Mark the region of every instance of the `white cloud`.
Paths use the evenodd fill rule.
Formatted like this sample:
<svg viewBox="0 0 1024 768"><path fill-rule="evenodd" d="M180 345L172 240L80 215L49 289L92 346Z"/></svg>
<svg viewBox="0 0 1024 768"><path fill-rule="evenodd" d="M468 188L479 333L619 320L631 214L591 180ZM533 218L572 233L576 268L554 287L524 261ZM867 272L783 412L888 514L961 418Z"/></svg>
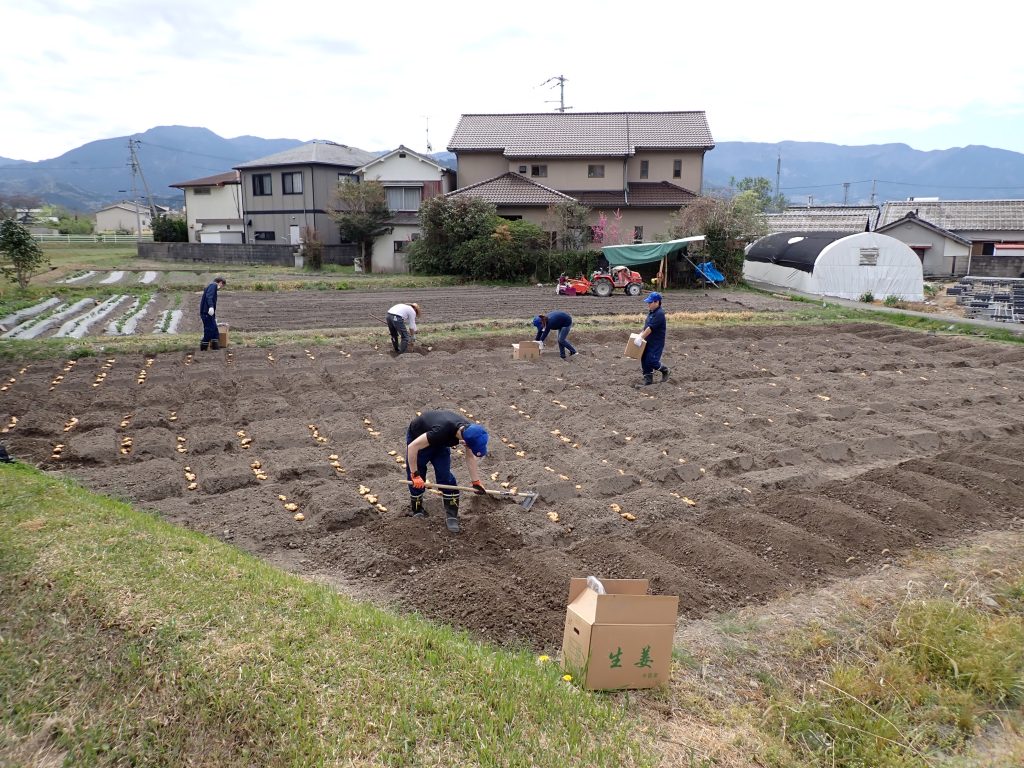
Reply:
<svg viewBox="0 0 1024 768"><path fill-rule="evenodd" d="M114 0L27 0L4 10L5 45L0 114L0 155L33 160L53 157L86 142L169 124L204 126L225 137L248 134L270 138L327 138L375 151L405 144L423 150L428 115L433 149L444 149L461 113L547 111L557 106L559 90L541 82L564 74L566 104L579 111L704 109L717 141L809 140L847 144L902 142L923 150L980 143L1024 152L1024 61L992 21L1005 16L1001 5L985 0L966 6L941 0L922 8L906 3L859 7L786 0L776 4L729 2L696 6L640 0L631 3L522 1L510 6L464 2L362 4L259 0L180 0L163 6Z"/></svg>

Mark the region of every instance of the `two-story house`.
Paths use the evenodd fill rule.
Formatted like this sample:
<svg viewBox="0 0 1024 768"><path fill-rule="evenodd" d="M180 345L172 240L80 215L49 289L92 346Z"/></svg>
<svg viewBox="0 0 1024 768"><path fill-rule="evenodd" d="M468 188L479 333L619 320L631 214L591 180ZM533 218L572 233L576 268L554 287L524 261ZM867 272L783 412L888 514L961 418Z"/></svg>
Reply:
<svg viewBox="0 0 1024 768"><path fill-rule="evenodd" d="M152 226L152 214L154 209L158 215L165 215L171 210L166 206L155 205L152 211L148 206L131 201L124 201L103 207L95 212L96 231L100 233L109 232L123 232L137 235L141 233L151 232Z"/></svg>
<svg viewBox="0 0 1024 768"><path fill-rule="evenodd" d="M185 197L185 206L189 243L244 243L245 239L240 175L237 169L224 173L168 185L183 190Z"/></svg>
<svg viewBox="0 0 1024 768"><path fill-rule="evenodd" d="M316 140L275 154L235 166L240 175L247 242L271 244L299 244L304 228L313 228L324 245L340 244L339 228L329 214L339 181L356 180L356 170L373 160L374 153L328 141Z"/></svg>
<svg viewBox="0 0 1024 768"><path fill-rule="evenodd" d="M473 195L495 203L499 215L512 219L523 218L550 230L547 207L571 199L591 208L589 224L594 227L603 219L613 223L619 243L651 241L668 232L671 216L702 193L704 154L715 147L704 111L680 112L547 113L531 114L466 114L461 117L447 149L457 155L459 188L452 195Z"/></svg>
<svg viewBox="0 0 1024 768"><path fill-rule="evenodd" d="M373 272L407 272L406 250L409 244L420 235L419 214L420 204L426 199L452 191L455 183L455 173L426 155L421 155L403 145L394 150L375 158L354 172L361 181L378 181L384 186L391 217L388 223L392 231L377 237L373 245Z"/></svg>

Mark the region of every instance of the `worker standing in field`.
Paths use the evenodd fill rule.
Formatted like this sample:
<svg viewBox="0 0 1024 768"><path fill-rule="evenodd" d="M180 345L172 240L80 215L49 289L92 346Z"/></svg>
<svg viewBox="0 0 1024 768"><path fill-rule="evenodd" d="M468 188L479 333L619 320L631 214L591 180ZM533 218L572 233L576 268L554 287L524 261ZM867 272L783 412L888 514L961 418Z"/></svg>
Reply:
<svg viewBox="0 0 1024 768"><path fill-rule="evenodd" d="M556 311L549 314L541 314L533 318L533 324L537 330L536 341L543 343L551 330L558 330L558 337L557 335L560 357L564 360L568 356L573 356L577 354L577 350L568 342L567 338L572 326L573 319L567 312Z"/></svg>
<svg viewBox="0 0 1024 768"><path fill-rule="evenodd" d="M204 332L200 346L201 352L210 349L215 350L219 349L219 332L216 320L216 310L219 288L226 287L226 278L217 276L204 291L201 299L199 312L203 324Z"/></svg>
<svg viewBox="0 0 1024 768"><path fill-rule="evenodd" d="M393 306L388 310L386 320L395 352L399 354L406 352L409 345L415 342L417 327L416 321L420 314L420 308L417 303L403 304L399 303Z"/></svg>
<svg viewBox="0 0 1024 768"><path fill-rule="evenodd" d="M425 518L427 514L424 503L425 481L428 464L433 465L436 484L457 486L456 478L451 469L451 449L463 442L466 447L466 461L474 493L485 495L486 491L479 478L478 458L487 456L488 433L484 427L453 411L434 410L423 412L409 424L407 432L407 475L411 485L411 508L409 514L418 518ZM443 490L443 500L446 516L446 527L453 533L460 532L459 513L459 490Z"/></svg>
<svg viewBox="0 0 1024 768"><path fill-rule="evenodd" d="M662 363L661 357L664 349L666 333L666 320L662 305L662 295L658 292L652 292L643 300L649 307L648 313L643 330L635 340L636 346L643 347L643 340L647 342L641 360L643 379L642 385L652 385L654 371L660 371L663 381L669 378L670 369Z"/></svg>

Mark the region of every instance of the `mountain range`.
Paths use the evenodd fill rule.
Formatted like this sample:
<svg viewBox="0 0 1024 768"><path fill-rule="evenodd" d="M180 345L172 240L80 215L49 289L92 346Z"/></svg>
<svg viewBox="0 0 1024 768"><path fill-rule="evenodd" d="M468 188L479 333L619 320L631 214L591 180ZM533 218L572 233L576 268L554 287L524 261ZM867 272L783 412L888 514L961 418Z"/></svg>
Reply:
<svg viewBox="0 0 1024 768"><path fill-rule="evenodd" d="M1024 154L982 146L920 152L904 144L848 146L825 143L784 141L779 143L721 142L705 156L705 192L728 188L733 178L766 177L793 204L861 204L926 196L947 199L1024 199ZM0 194L29 196L82 212L93 211L109 203L131 198L132 177L127 139L138 139L137 158L148 189L156 203L180 208L182 196L171 184L229 171L235 165L279 152L304 143L296 139L265 139L253 136L224 138L203 127L162 126L134 135L91 142L51 159L33 162L0 157ZM455 167L455 156L447 151L430 155L444 166ZM136 196L143 197L146 192L141 178L136 183ZM382 153L391 148L369 149Z"/></svg>

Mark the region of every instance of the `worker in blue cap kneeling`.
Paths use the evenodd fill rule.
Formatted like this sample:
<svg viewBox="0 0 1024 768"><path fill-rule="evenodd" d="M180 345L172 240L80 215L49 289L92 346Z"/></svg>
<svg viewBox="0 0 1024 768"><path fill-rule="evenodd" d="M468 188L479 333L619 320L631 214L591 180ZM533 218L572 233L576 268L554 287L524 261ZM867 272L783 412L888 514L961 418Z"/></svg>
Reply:
<svg viewBox="0 0 1024 768"><path fill-rule="evenodd" d="M418 518L425 518L427 514L424 503L425 479L428 464L433 465L436 482L441 485L457 485L456 477L451 470L451 449L463 442L466 446L466 461L474 493L486 496L486 491L479 477L478 459L487 456L488 433L484 427L453 411L434 410L423 412L410 423L407 432L407 474L411 484L411 508L409 514ZM459 490L443 490L443 500L446 516L446 526L451 533L460 532L459 511Z"/></svg>
<svg viewBox="0 0 1024 768"><path fill-rule="evenodd" d="M564 361L567 355L571 357L577 354L577 350L567 340L574 320L569 313L561 311L555 311L548 314L541 314L534 317L532 323L537 330L536 341L540 341L542 346L550 331L558 330L558 344L560 356Z"/></svg>
<svg viewBox="0 0 1024 768"><path fill-rule="evenodd" d="M662 305L662 295L658 292L651 292L644 300L649 308L643 331L635 339L635 345L642 348L645 338L647 343L641 358L641 364L643 375L642 386L653 384L653 375L656 370L662 374L662 381L669 379L670 369L662 363L661 358L664 348L666 333L666 320Z"/></svg>

